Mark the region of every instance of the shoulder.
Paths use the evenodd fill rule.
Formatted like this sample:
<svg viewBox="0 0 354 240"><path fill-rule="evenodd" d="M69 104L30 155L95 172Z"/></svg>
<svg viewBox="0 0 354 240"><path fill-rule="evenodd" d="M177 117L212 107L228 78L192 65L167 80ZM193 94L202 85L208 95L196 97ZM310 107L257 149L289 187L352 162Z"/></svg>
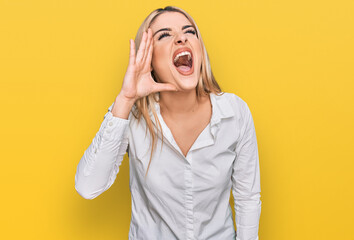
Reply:
<svg viewBox="0 0 354 240"><path fill-rule="evenodd" d="M225 98L232 104L237 104L238 106L242 106L247 105L246 101L234 93L228 92L224 92L220 93L223 94L217 97L221 98Z"/></svg>
<svg viewBox="0 0 354 240"><path fill-rule="evenodd" d="M223 92L219 94L215 94L218 104L220 104L220 107L225 108L231 108L231 109L238 119L239 116L240 117L244 117L250 110L248 105L245 100L241 98L241 97L234 93L228 92Z"/></svg>

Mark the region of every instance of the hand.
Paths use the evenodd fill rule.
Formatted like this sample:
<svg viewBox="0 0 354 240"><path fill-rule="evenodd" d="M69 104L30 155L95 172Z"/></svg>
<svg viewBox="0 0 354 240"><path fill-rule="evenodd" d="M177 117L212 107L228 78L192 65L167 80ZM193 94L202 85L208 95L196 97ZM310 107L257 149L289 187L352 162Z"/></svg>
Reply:
<svg viewBox="0 0 354 240"><path fill-rule="evenodd" d="M151 73L151 62L153 50L153 45L152 30L148 27L148 31L143 33L142 39L136 57L135 54L135 42L130 38L130 56L128 68L124 78L122 87L120 95L127 99L135 101L140 98L148 95L155 92L166 91L177 91L177 89L174 85L167 83L158 83L153 80Z"/></svg>

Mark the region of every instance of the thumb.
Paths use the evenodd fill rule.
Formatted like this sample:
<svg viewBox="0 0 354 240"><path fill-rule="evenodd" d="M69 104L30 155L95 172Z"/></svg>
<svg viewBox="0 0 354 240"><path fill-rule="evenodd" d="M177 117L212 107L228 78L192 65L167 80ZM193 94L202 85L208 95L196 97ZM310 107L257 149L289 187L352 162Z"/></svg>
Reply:
<svg viewBox="0 0 354 240"><path fill-rule="evenodd" d="M169 91L176 91L178 90L177 87L172 84L168 83L157 83L155 84L154 85L154 92Z"/></svg>

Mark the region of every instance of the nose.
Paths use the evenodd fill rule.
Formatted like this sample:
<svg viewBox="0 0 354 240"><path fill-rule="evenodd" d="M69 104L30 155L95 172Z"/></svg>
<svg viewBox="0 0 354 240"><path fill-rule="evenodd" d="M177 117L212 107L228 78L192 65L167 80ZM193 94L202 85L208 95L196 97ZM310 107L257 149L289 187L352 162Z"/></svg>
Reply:
<svg viewBox="0 0 354 240"><path fill-rule="evenodd" d="M187 38L184 33L181 33L177 35L175 41L176 44L180 44L182 43L184 44L187 40Z"/></svg>

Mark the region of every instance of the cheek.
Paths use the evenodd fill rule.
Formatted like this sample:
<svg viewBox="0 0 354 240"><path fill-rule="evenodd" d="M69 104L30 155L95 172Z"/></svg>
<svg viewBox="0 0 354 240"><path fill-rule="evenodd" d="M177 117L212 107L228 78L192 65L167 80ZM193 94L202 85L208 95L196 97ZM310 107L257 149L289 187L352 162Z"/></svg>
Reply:
<svg viewBox="0 0 354 240"><path fill-rule="evenodd" d="M164 66L168 64L169 53L168 52L163 50L164 49L155 49L153 50L152 61L152 65L157 66Z"/></svg>
<svg viewBox="0 0 354 240"><path fill-rule="evenodd" d="M197 51L196 53L198 57L196 58L198 58L196 64L198 64L200 67L202 64L203 59L202 52L201 51Z"/></svg>
<svg viewBox="0 0 354 240"><path fill-rule="evenodd" d="M202 61L202 48L199 43L200 42L196 42L195 45L195 49L194 47L195 51L195 55L196 54L198 58L198 62L201 63Z"/></svg>
<svg viewBox="0 0 354 240"><path fill-rule="evenodd" d="M159 49L155 48L154 47L151 63L156 79L157 77L156 81L160 82L164 82L171 77L170 60L170 52L160 48Z"/></svg>
<svg viewBox="0 0 354 240"><path fill-rule="evenodd" d="M164 49L160 47L154 47L153 54L152 52L152 57L155 62L162 61L166 61L166 57L168 56L168 51L167 51Z"/></svg>

